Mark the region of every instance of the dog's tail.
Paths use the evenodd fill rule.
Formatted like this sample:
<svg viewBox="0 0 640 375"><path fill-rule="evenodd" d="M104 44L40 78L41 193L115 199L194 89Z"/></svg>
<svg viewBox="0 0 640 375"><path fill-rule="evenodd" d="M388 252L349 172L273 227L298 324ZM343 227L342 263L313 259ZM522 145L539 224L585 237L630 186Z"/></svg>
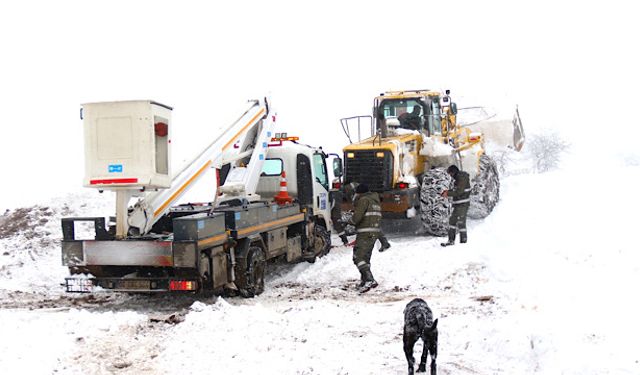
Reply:
<svg viewBox="0 0 640 375"><path fill-rule="evenodd" d="M428 333L435 331L437 329L438 319L434 319L436 320L430 326L426 326L424 329L425 332Z"/></svg>

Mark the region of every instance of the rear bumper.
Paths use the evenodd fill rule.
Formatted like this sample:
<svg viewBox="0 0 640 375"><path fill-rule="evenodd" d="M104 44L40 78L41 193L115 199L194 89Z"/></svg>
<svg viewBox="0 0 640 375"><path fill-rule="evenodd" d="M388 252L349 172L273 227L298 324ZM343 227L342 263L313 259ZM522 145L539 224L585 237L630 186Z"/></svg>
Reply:
<svg viewBox="0 0 640 375"><path fill-rule="evenodd" d="M93 240L62 240L62 265L69 267L108 266L136 266L192 268L196 268L198 260L197 254L198 248L196 241L181 241L111 240L101 241ZM207 247L221 245L226 239L226 237L214 243L207 244Z"/></svg>
<svg viewBox="0 0 640 375"><path fill-rule="evenodd" d="M185 292L192 293L200 290L200 283L196 280L191 280L164 278L131 278L97 277L90 278L82 277L70 277L65 279L66 285L66 292L77 293L114 292L144 293L167 292ZM192 289L186 290L177 290L170 287L172 282L184 282L186 281L192 282Z"/></svg>

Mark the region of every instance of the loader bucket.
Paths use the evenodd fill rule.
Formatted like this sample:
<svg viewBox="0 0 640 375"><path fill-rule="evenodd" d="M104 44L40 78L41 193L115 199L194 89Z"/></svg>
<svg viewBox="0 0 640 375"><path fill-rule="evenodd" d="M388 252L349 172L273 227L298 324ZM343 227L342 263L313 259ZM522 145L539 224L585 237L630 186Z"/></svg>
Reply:
<svg viewBox="0 0 640 375"><path fill-rule="evenodd" d="M462 126L467 127L474 132L481 132L486 141L500 147L508 147L520 151L524 145L525 135L517 106L515 112L511 120L505 119L498 119L494 116L467 124L462 124Z"/></svg>

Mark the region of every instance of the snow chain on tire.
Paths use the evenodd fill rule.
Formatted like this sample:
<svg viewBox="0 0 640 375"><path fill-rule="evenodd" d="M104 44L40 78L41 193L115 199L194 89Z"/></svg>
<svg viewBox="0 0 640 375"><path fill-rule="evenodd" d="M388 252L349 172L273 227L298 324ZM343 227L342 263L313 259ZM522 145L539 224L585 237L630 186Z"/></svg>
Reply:
<svg viewBox="0 0 640 375"><path fill-rule="evenodd" d="M470 205L468 213L468 218L479 219L487 217L492 211L496 205L499 199L499 190L500 186L497 165L493 159L486 155L481 155L479 162L479 173L471 182L473 190L472 189Z"/></svg>
<svg viewBox="0 0 640 375"><path fill-rule="evenodd" d="M441 196L442 191L451 189L452 180L444 168L434 168L425 173L421 187L420 198L420 213L423 225L426 232L435 236L446 236L448 228L448 221L452 211L452 205L450 200Z"/></svg>

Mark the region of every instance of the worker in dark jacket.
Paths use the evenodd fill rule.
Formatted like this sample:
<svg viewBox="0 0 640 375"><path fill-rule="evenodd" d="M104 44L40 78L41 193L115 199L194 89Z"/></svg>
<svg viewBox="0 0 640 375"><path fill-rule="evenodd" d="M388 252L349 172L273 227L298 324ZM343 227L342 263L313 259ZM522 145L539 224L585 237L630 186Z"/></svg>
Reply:
<svg viewBox="0 0 640 375"><path fill-rule="evenodd" d="M443 191L442 196L452 198L453 210L449 220L448 239L447 243L441 243L442 246L449 246L455 244L456 228L460 233L460 243L467 243L466 217L470 202L471 187L468 173L459 170L458 166L452 165L446 171L454 181L454 190L447 190Z"/></svg>
<svg viewBox="0 0 640 375"><path fill-rule="evenodd" d="M371 289L379 286L372 275L370 262L373 248L381 233L380 225L382 216L379 195L375 192L370 192L367 184L359 184L355 191L357 195L354 204L354 213L349 223L355 226L357 234L355 248L354 246L353 260L361 275L361 283L358 285L360 293L364 293Z"/></svg>
<svg viewBox="0 0 640 375"><path fill-rule="evenodd" d="M347 197L351 200L355 207L355 202L358 195L356 192L356 189L359 184L356 182L352 182L345 186L345 193ZM378 251L383 252L389 249L391 245L381 229L379 233L378 240L380 241L381 245ZM344 228L345 224L350 224L350 222L345 223L341 223L335 227L336 231L339 232L340 226ZM333 210L332 213L333 216ZM344 244L344 238L343 241Z"/></svg>

